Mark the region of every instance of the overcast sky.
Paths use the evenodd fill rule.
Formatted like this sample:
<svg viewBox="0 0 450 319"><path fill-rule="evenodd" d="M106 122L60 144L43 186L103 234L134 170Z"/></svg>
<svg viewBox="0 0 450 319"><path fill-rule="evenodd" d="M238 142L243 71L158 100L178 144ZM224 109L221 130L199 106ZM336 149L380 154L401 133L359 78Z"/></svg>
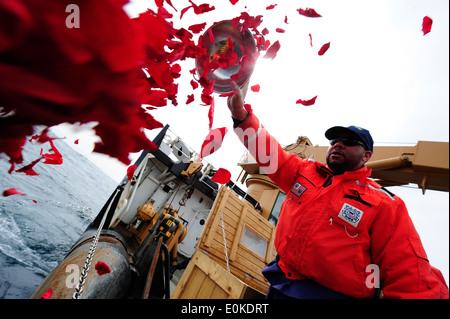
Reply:
<svg viewBox="0 0 450 319"><path fill-rule="evenodd" d="M227 0L209 1L217 10L196 16L192 8L179 20L181 10L191 4L186 0L171 0L178 12L166 5L166 9L174 15L174 28L187 28L193 24L207 22L207 28L214 22L234 18L245 10L251 15L263 15L263 22L259 29L267 28L270 33L265 37L272 42L279 41L282 46L274 59L259 59L249 85L260 84L260 92L248 92L246 100L269 132L283 145L294 143L299 135L307 136L313 144L328 145L323 133L330 127L336 125L358 125L370 130L376 145L415 145L419 140L449 142L449 0L399 0L295 1L287 0L259 1L241 0L234 6ZM397 187L390 189L405 201L432 264L440 269L448 283L449 277L449 193L428 191L424 195L413 185L408 187ZM170 105L151 112L156 119L167 125L197 152L208 133L208 107L201 104L200 89L193 91L189 83L192 77L188 71L195 67L193 60L181 62L182 74L179 82L178 107ZM236 165L245 150L232 131L232 122L226 104L226 99L216 96L214 128L226 126L229 131L220 150L205 159L217 168L223 167L231 171L235 181L240 171ZM66 127L63 132L71 146L87 155L118 181L124 176L127 168L113 159L105 163L105 156L91 156L93 134L86 130ZM155 9L154 0L135 0L125 8L131 17L149 8ZM297 8L314 8L323 18L309 18L299 15ZM424 36L422 32L422 22L424 15L433 19L432 31ZM308 100L317 95L316 103L310 107L296 104L297 99ZM317 54L322 45L330 41L330 48L322 57ZM187 95L194 93L196 100L185 106ZM276 33L275 28L283 28L286 33ZM272 10L266 10L267 5L278 5ZM207 0L193 0L198 6ZM70 142L77 139L81 140L77 146ZM152 130L148 135L153 138L157 132ZM313 37L311 48L309 34Z"/></svg>

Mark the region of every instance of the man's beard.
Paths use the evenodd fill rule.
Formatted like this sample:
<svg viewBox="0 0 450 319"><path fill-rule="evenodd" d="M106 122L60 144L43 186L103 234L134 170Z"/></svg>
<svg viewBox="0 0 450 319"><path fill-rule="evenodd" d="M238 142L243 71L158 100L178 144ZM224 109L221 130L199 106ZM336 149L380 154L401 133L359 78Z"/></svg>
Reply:
<svg viewBox="0 0 450 319"><path fill-rule="evenodd" d="M354 158L353 160L350 160L345 157L344 157L343 161L338 162L334 161L333 162L329 161L329 157L328 155L326 160L328 167L333 171L334 175L338 175L342 174L347 171L351 171L356 170L362 167L363 166L358 166L359 163L361 159Z"/></svg>

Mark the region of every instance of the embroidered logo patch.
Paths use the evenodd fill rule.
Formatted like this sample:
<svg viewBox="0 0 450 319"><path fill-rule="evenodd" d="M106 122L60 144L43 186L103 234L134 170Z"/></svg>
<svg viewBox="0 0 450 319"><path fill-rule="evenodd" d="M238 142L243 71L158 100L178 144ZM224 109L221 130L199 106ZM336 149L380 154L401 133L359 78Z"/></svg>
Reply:
<svg viewBox="0 0 450 319"><path fill-rule="evenodd" d="M307 190L307 188L301 184L297 182L293 187L291 190L291 192L295 194L295 195L299 197L300 196Z"/></svg>
<svg viewBox="0 0 450 319"><path fill-rule="evenodd" d="M356 227L359 223L362 217L363 213L364 212L346 203L345 202L338 216L340 218L352 225Z"/></svg>

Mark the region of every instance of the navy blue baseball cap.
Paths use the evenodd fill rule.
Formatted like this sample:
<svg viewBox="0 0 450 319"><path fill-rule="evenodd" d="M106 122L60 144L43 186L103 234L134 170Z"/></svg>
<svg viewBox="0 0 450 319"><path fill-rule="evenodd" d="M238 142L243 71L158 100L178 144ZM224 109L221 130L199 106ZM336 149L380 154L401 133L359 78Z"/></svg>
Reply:
<svg viewBox="0 0 450 319"><path fill-rule="evenodd" d="M369 131L363 128L355 126L341 127L343 126L335 126L328 129L325 133L325 137L330 140L337 138L342 134L348 134L353 137L363 142L366 147L366 150L373 152L373 146L374 142Z"/></svg>

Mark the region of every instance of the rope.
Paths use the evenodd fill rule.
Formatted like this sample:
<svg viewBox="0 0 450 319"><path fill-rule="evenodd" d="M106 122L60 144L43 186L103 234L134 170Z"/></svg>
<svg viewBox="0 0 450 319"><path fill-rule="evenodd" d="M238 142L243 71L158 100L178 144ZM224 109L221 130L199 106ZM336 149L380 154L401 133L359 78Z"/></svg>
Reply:
<svg viewBox="0 0 450 319"><path fill-rule="evenodd" d="M221 209L221 213L222 231L224 243L224 250L226 259L227 269L229 273L230 271L229 264L229 260L227 250L227 245L226 241L225 228L224 224L223 213Z"/></svg>

